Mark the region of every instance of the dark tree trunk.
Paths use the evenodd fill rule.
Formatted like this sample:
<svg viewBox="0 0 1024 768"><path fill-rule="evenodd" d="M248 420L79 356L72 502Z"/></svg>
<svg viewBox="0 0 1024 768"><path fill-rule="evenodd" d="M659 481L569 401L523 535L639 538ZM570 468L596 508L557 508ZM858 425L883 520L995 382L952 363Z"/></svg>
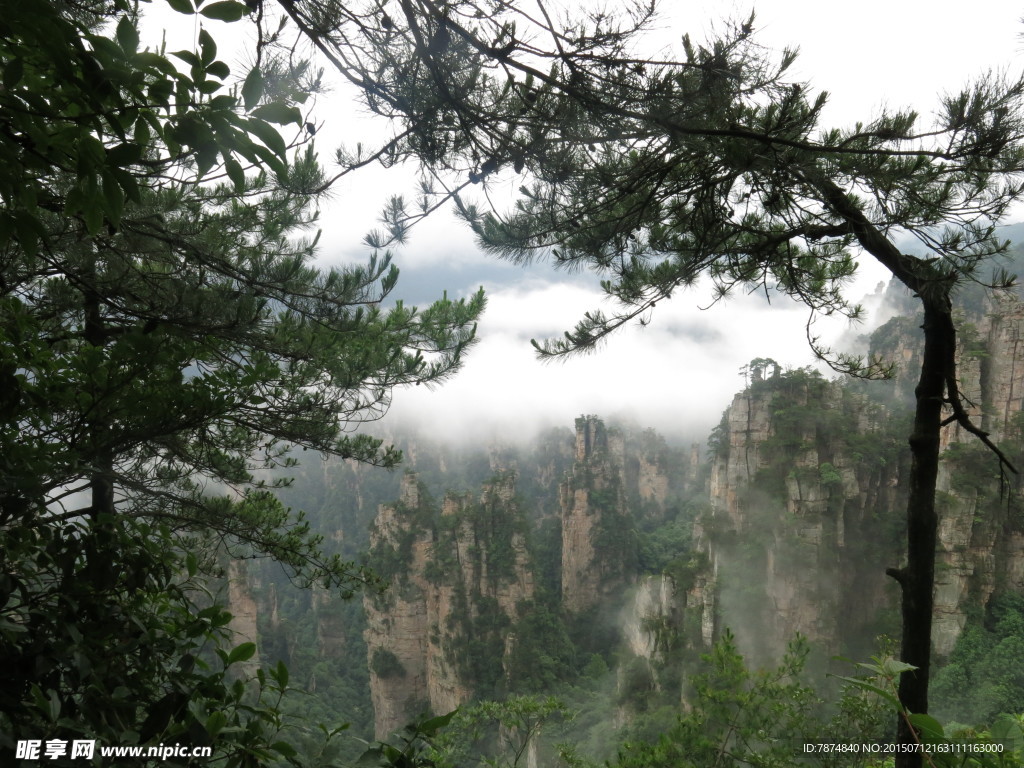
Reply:
<svg viewBox="0 0 1024 768"><path fill-rule="evenodd" d="M927 713L930 666L934 576L937 540L937 522L935 502L944 403L947 397L955 399L957 393L947 392L947 383L955 382L955 353L956 335L950 297L955 278L934 268L929 261L904 254L870 222L857 205L831 180L808 176L833 212L846 221L860 245L891 271L892 275L920 298L924 311L924 351L916 398L914 425L909 441L912 457L907 515L907 560L904 567L886 571L900 583L902 628L901 660L917 668L901 675L898 694L902 707L911 714ZM895 768L920 768L922 761L920 753L909 751L896 756ZM901 715L898 727L899 744L916 744L917 738Z"/></svg>
<svg viewBox="0 0 1024 768"><path fill-rule="evenodd" d="M898 698L905 709L913 713L926 713L928 709L928 688L930 668L934 575L937 539L937 518L935 508L935 495L940 449L940 432L949 352L955 343L955 333L947 296L922 299L924 310L924 351L919 382L915 391L916 406L913 430L909 440L912 456L907 514L907 561L904 568L888 571L900 583L902 596L902 660L918 669L901 674ZM922 756L914 751L896 756L896 768L919 768ZM900 744L913 744L917 739L902 716L899 722L898 740Z"/></svg>

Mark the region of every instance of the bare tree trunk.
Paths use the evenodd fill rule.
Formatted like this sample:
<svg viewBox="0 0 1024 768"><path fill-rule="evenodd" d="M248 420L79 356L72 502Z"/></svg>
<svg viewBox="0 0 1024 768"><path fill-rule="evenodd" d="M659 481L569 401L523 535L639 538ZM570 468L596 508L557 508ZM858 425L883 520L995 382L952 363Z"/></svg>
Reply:
<svg viewBox="0 0 1024 768"><path fill-rule="evenodd" d="M948 297L944 295L936 298L921 297L924 308L924 351L919 382L915 391L916 406L913 430L909 440L912 456L907 514L907 562L903 568L887 571L900 583L902 596L902 660L918 669L902 673L899 686L899 701L911 713L926 713L928 709L928 689L930 669L934 575L937 540L937 517L935 509L935 494L939 460L942 411L949 354L956 342ZM896 755L895 768L918 768L922 762L921 755L915 751ZM916 744L916 737L902 716L898 726L898 742L903 745Z"/></svg>

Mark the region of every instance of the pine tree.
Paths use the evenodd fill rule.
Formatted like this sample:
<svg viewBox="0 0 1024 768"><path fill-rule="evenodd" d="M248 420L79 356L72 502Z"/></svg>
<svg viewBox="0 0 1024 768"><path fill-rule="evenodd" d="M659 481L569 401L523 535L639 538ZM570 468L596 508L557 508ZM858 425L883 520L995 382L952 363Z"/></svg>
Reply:
<svg viewBox="0 0 1024 768"><path fill-rule="evenodd" d="M297 579L352 590L373 575L324 552L300 515L284 507L272 491L287 481L272 473L306 450L391 467L400 455L357 427L383 415L397 386L438 383L454 372L473 340L484 296L439 301L419 311L389 297L399 276L388 255L373 253L365 266L327 269L314 266L316 203L327 185L313 151L286 144L276 125L302 124L301 90L271 88L268 58L235 83L209 32L199 31L197 51L140 50L135 5L119 2L20 4L0 19L3 86L0 90L0 381L0 678L0 749L13 749L14 738L97 739L108 745L171 741L187 733L193 745L214 744L233 761L288 756L288 746L272 746L281 720L273 707L252 705L224 669L252 655L251 647L221 652L221 665L204 670L196 657L224 642L225 613L197 598L197 580L224 547L237 557L270 556L285 564ZM199 8L204 17L235 21L248 11L244 3L216 2ZM279 668L260 688L286 687L286 672Z"/></svg>

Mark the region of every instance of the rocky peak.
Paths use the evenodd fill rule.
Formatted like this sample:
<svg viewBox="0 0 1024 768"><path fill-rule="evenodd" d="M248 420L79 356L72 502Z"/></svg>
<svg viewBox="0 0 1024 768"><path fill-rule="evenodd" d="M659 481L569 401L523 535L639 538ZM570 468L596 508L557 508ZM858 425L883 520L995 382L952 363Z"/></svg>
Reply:
<svg viewBox="0 0 1024 768"><path fill-rule="evenodd" d="M420 488L417 475L413 473L406 473L402 479L400 487L400 496L399 503L407 508L414 509L419 507L420 501Z"/></svg>
<svg viewBox="0 0 1024 768"><path fill-rule="evenodd" d="M226 606L232 615L228 626L233 635L232 643L236 645L246 642L254 642L259 648L259 636L257 623L259 615L259 607L254 593L260 589L259 582L250 575L245 561L232 558L227 561L226 576ZM253 677L260 664L260 658L258 653L237 667L236 671L244 680Z"/></svg>
<svg viewBox="0 0 1024 768"><path fill-rule="evenodd" d="M507 471L486 483L479 495L448 493L437 511L430 509L412 477L403 483L400 504L380 506L373 536L372 563L393 564L392 586L385 594L364 600L367 618L366 638L376 735L381 739L428 707L435 712L449 712L481 691L493 689L502 673L502 650L508 642L505 634L520 619L519 610L533 598L534 583L525 541L525 522L516 500L515 474ZM489 667L491 679L481 679L480 670L467 648L493 644L496 655Z"/></svg>
<svg viewBox="0 0 1024 768"><path fill-rule="evenodd" d="M600 419L590 416L576 419L576 459L569 474L560 486L560 514L562 533L561 583L563 607L570 613L578 613L595 605L603 598L621 589L631 573L635 558L635 543L631 537L632 523L626 509L624 479L624 443L620 433L608 431Z"/></svg>
<svg viewBox="0 0 1024 768"><path fill-rule="evenodd" d="M575 422L575 451L574 460L578 463L583 463L606 460L621 468L625 452L625 444L623 435L619 430L607 428L601 418L592 415L578 417Z"/></svg>

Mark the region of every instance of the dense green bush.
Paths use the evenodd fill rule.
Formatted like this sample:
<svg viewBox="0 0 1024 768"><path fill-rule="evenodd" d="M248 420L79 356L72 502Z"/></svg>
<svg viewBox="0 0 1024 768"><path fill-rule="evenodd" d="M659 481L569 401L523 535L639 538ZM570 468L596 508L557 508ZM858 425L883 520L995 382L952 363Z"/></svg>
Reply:
<svg viewBox="0 0 1024 768"><path fill-rule="evenodd" d="M966 626L947 663L940 668L932 683L931 693L935 711L945 718L974 725L993 721L1001 713L1024 714L1024 594L1005 593L993 599L982 621L971 622Z"/></svg>
<svg viewBox="0 0 1024 768"><path fill-rule="evenodd" d="M382 647L379 647L374 649L370 663L370 670L380 678L406 677L406 670L396 655L391 651Z"/></svg>

